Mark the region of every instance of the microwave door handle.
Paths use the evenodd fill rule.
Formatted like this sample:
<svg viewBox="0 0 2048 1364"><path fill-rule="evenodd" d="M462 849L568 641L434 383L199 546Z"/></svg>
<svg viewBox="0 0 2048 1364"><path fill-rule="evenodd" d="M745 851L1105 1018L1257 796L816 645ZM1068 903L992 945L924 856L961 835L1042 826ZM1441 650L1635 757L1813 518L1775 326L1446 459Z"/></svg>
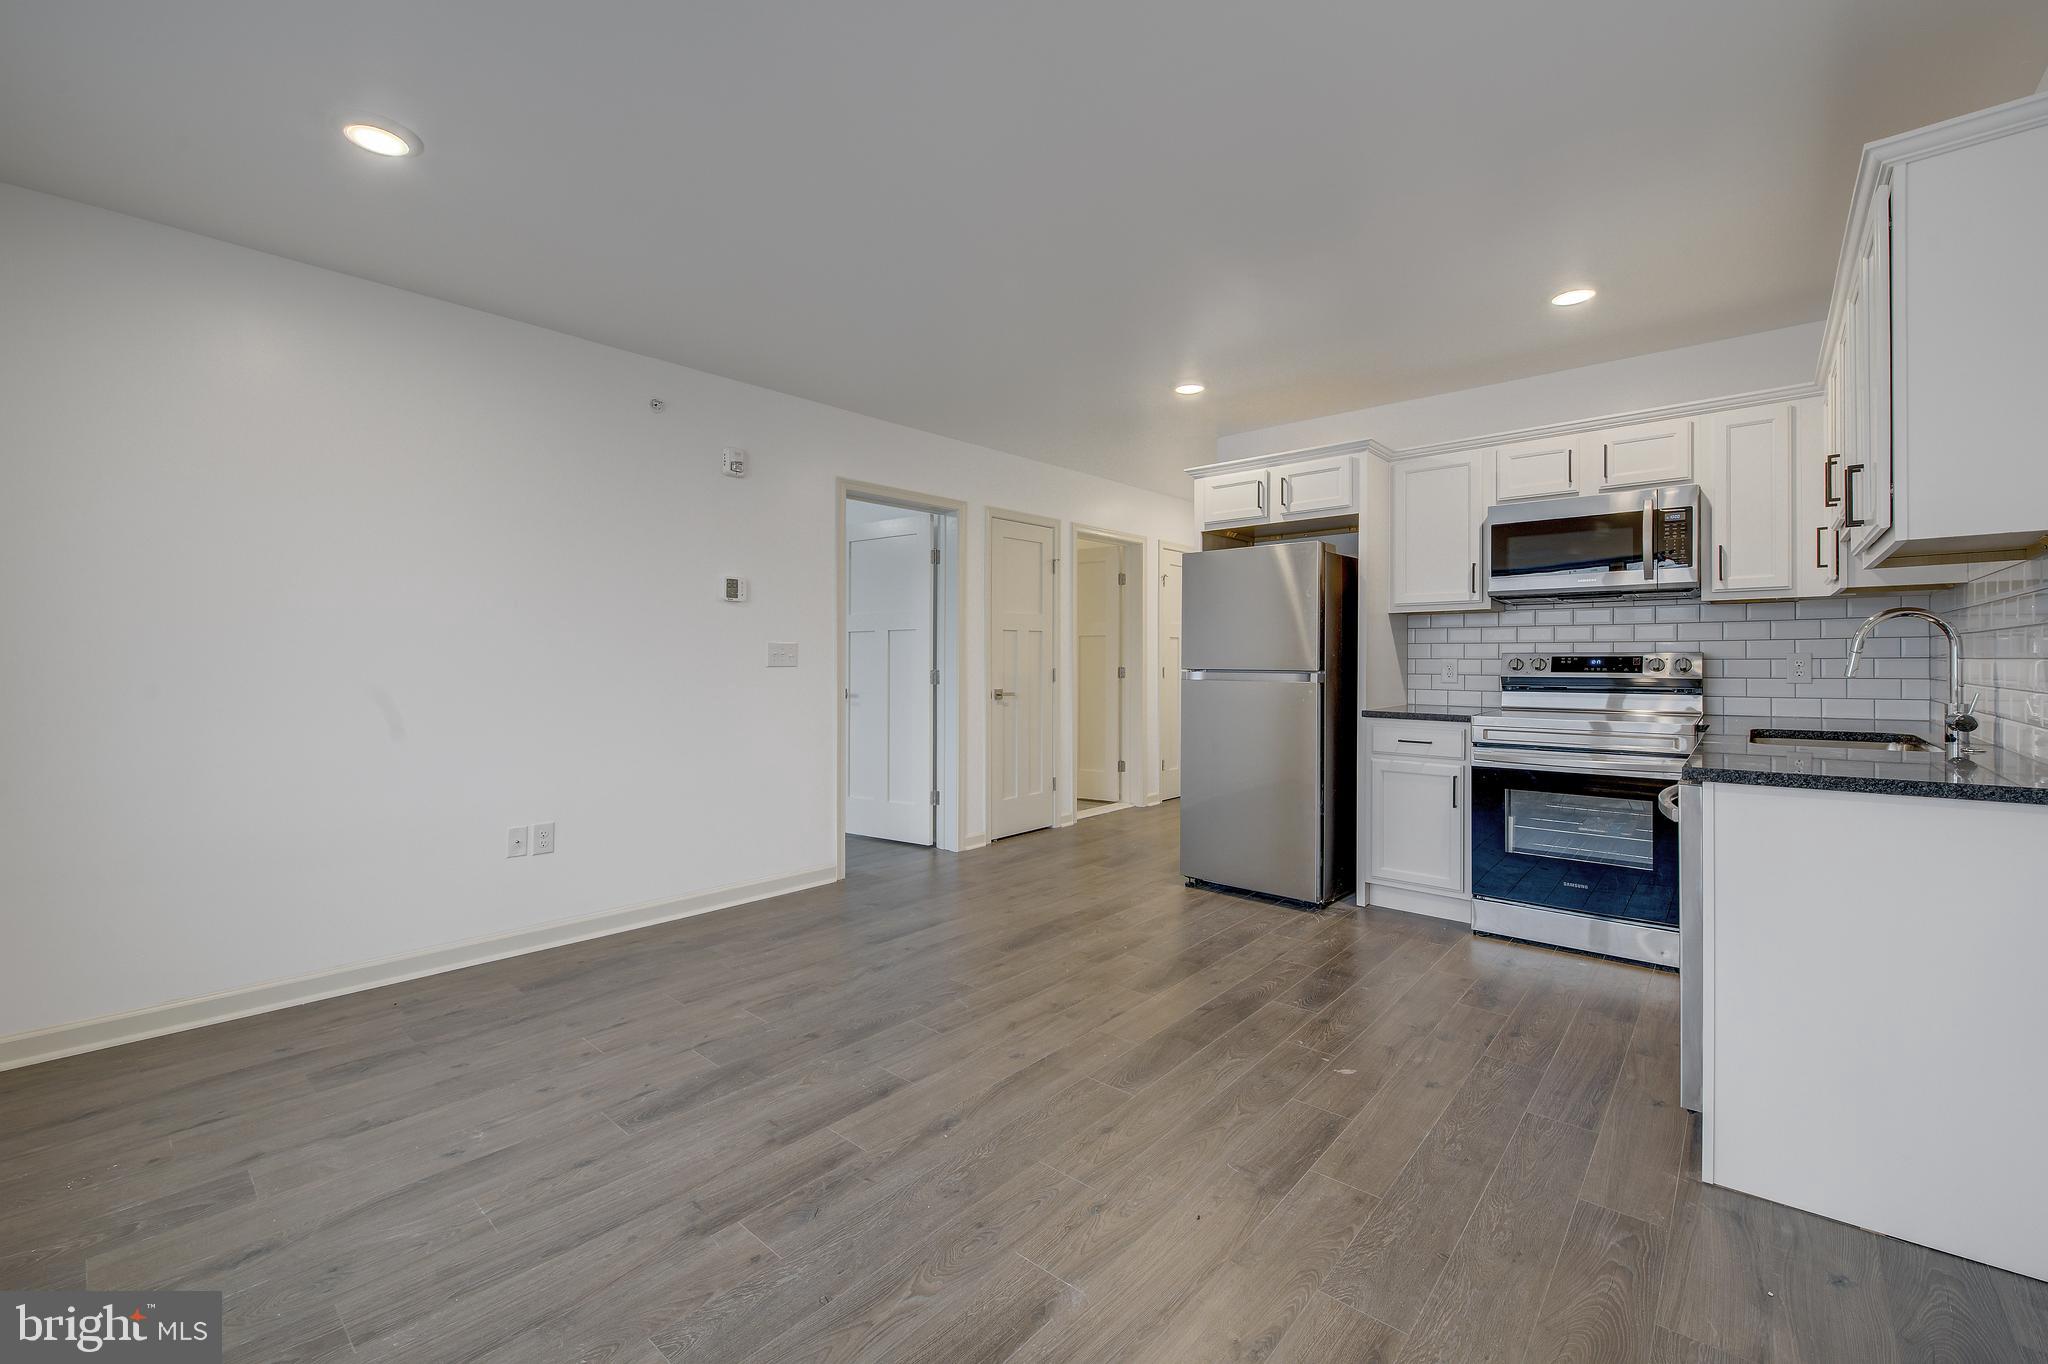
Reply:
<svg viewBox="0 0 2048 1364"><path fill-rule="evenodd" d="M1654 539L1654 514L1657 500L1655 492L1646 495L1643 513L1643 547L1644 577L1647 582L1654 583L1656 574L1656 557Z"/></svg>

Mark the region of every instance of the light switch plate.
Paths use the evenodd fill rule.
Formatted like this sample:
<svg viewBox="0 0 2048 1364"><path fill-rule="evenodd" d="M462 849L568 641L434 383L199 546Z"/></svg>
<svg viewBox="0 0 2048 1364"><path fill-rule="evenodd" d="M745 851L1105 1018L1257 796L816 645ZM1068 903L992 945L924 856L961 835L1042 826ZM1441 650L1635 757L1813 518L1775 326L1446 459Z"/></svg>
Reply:
<svg viewBox="0 0 2048 1364"><path fill-rule="evenodd" d="M798 644L794 642L770 642L769 647L768 667L798 667Z"/></svg>
<svg viewBox="0 0 2048 1364"><path fill-rule="evenodd" d="M507 843L507 858L525 857L528 852L529 826L513 826L508 830Z"/></svg>

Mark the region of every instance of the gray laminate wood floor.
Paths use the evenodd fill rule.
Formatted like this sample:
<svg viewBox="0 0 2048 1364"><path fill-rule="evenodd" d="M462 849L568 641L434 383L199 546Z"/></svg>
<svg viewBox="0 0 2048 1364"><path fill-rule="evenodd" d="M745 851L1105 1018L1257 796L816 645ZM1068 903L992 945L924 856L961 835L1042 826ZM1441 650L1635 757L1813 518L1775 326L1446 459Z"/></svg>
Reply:
<svg viewBox="0 0 2048 1364"><path fill-rule="evenodd" d="M1697 1183L1676 1090L1677 982L1670 975L1477 938L1430 920L1376 910L1309 913L1183 888L1177 876L1177 809L1173 805L1106 816L959 857L857 841L844 884L573 947L0 1076L0 1285L224 1289L230 1359L455 1361L1393 1361L2048 1361L2048 1286Z"/></svg>

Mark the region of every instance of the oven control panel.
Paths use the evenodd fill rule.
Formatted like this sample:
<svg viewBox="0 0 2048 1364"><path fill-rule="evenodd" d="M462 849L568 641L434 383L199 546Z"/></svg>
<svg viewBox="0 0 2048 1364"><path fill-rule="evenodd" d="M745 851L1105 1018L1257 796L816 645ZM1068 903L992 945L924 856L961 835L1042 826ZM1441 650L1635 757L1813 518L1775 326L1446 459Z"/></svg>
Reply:
<svg viewBox="0 0 2048 1364"><path fill-rule="evenodd" d="M1503 676L1510 681L1525 682L1545 677L1650 681L1698 679L1703 675L1703 655L1664 652L1645 654L1604 653L1511 655L1502 659Z"/></svg>

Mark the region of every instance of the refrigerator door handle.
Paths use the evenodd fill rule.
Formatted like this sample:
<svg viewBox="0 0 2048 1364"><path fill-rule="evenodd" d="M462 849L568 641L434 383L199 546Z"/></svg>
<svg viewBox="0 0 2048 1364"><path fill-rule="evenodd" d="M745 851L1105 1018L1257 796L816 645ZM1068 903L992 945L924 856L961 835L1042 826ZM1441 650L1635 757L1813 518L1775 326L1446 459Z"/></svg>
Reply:
<svg viewBox="0 0 2048 1364"><path fill-rule="evenodd" d="M1190 681L1250 681L1302 683L1315 684L1326 680L1323 671L1278 671L1235 669L1191 669L1183 671L1183 677Z"/></svg>

